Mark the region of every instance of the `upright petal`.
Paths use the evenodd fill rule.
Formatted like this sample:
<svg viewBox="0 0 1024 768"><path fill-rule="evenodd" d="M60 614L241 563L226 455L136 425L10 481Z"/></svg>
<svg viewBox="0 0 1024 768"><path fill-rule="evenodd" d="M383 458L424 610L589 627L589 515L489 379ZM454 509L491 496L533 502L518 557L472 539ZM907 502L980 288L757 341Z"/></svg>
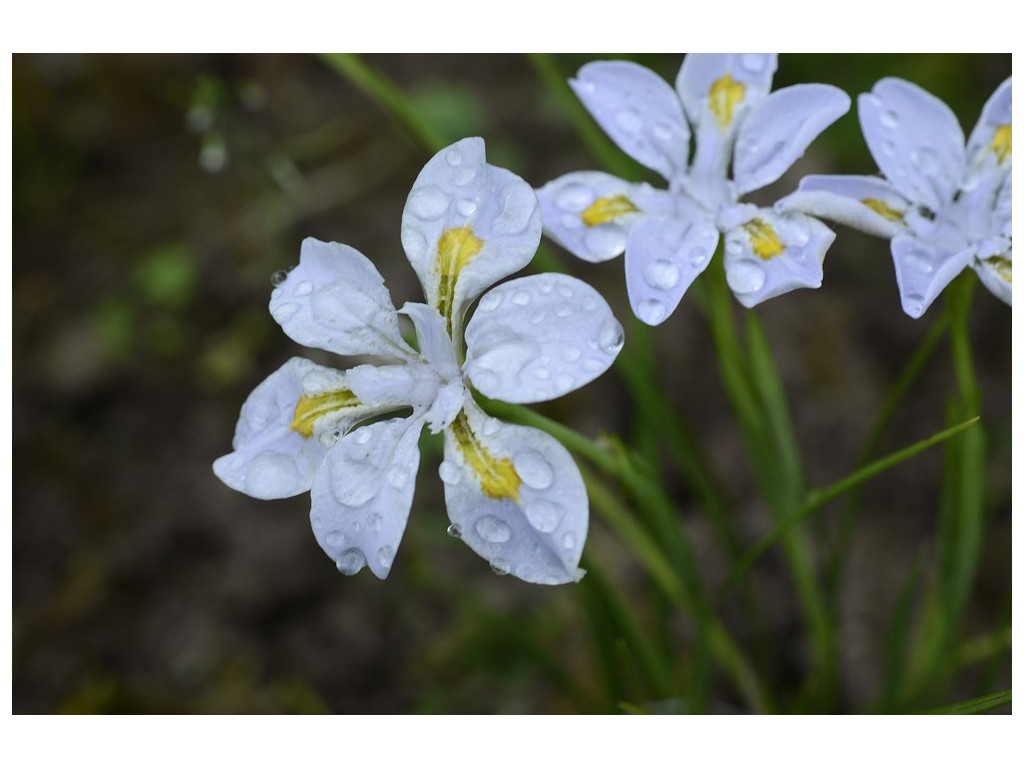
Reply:
<svg viewBox="0 0 1024 768"><path fill-rule="evenodd" d="M527 583L558 584L578 581L582 574L578 566L588 528L589 504L581 476L569 453L555 438L533 428L505 424L484 414L472 401L467 400L465 409L445 432L445 458L440 468L452 530L499 573L511 573Z"/></svg>
<svg viewBox="0 0 1024 768"><path fill-rule="evenodd" d="M969 247L957 253L952 253L930 242L907 235L898 235L890 242L902 307L907 315L914 318L920 318L946 286L974 259L976 248Z"/></svg>
<svg viewBox="0 0 1024 768"><path fill-rule="evenodd" d="M260 499L286 498L309 490L315 472L325 454L325 448L314 436L293 428L297 406L304 393L302 378L308 374L337 375L334 371L297 357L291 359L256 387L243 404L232 444L235 451L216 460L212 468L219 479L235 490Z"/></svg>
<svg viewBox="0 0 1024 768"><path fill-rule="evenodd" d="M691 174L696 178L716 179L725 176L737 130L749 112L768 94L777 64L776 54L709 54L691 53L686 56L676 79L676 87L696 137L696 145Z"/></svg>
<svg viewBox="0 0 1024 768"><path fill-rule="evenodd" d="M822 281L822 263L827 249L835 238L835 234L817 219L798 213L777 214L769 209L759 209L756 217L726 232L725 265L727 282L739 302L749 308L771 298L798 288L819 288Z"/></svg>
<svg viewBox="0 0 1024 768"><path fill-rule="evenodd" d="M596 171L571 172L549 182L537 191L542 213L545 234L579 258L591 262L603 262L624 253L629 230L633 223L644 216L674 210L672 196L666 191L656 190L645 184L632 184L605 173Z"/></svg>
<svg viewBox="0 0 1024 768"><path fill-rule="evenodd" d="M667 82L648 68L631 61L596 61L584 65L570 84L578 97L601 127L623 151L645 166L656 171L669 180L686 173L690 134L678 96Z"/></svg>
<svg viewBox="0 0 1024 768"><path fill-rule="evenodd" d="M1007 78L996 90L986 103L977 124L972 133L968 142L967 154L970 165L976 167L991 161L1008 168L1012 161L1012 78Z"/></svg>
<svg viewBox="0 0 1024 768"><path fill-rule="evenodd" d="M797 191L778 201L774 207L779 212L796 211L831 220L873 235L889 239L907 230L904 218L913 205L887 181L878 177L858 176L825 176L812 175L802 178Z"/></svg>
<svg viewBox="0 0 1024 768"><path fill-rule="evenodd" d="M632 310L640 320L649 325L658 325L672 314L690 284L709 264L717 246L719 235L713 220L706 216L693 216L688 218L674 217L646 217L635 225L630 234L625 260L626 284Z"/></svg>
<svg viewBox="0 0 1024 768"><path fill-rule="evenodd" d="M965 169L964 135L956 117L946 104L918 86L897 78L884 78L877 83L870 94L862 94L858 100L859 117L865 139L874 158L882 172L904 196L937 212L953 199Z"/></svg>
<svg viewBox="0 0 1024 768"><path fill-rule="evenodd" d="M751 110L739 129L733 159L733 176L738 194L742 195L776 181L802 155L813 140L827 127L849 110L851 102L846 93L835 87L819 84L801 84L781 89L770 94Z"/></svg>
<svg viewBox="0 0 1024 768"><path fill-rule="evenodd" d="M610 366L623 346L623 330L601 295L586 283L565 274L542 274L508 281L484 295L466 330L467 356L464 370L478 390L489 397L516 403L538 402L559 397L590 382Z"/></svg>
<svg viewBox="0 0 1024 768"><path fill-rule="evenodd" d="M344 574L354 574L366 566L380 579L388 575L405 528L412 502L419 461L418 439L423 423L419 418L385 420L361 427L342 438L328 453L322 469L316 476L312 486L311 524L318 543Z"/></svg>
<svg viewBox="0 0 1024 768"><path fill-rule="evenodd" d="M341 355L376 355L410 359L415 353L401 338L397 314L382 277L372 262L356 250L346 245L307 238L302 243L299 264L271 294L270 311L287 335L300 344L326 350Z"/></svg>
<svg viewBox="0 0 1024 768"><path fill-rule="evenodd" d="M541 237L541 217L538 201L532 187L512 172L485 163L485 143L479 138L466 138L439 152L424 166L411 191L403 213L402 242L408 258L420 279L429 304L437 308L446 319L450 336L457 341L461 337L462 319L466 306L489 286L526 266L534 256Z"/></svg>

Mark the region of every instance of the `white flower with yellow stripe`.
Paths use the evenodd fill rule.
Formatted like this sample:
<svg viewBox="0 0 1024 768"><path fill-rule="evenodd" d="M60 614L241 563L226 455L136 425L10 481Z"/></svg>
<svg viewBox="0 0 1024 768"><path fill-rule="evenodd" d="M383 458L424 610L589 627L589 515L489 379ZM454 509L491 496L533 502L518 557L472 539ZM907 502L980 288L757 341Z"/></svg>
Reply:
<svg viewBox="0 0 1024 768"><path fill-rule="evenodd" d="M546 234L579 258L598 263L624 253L627 289L634 314L648 325L660 324L673 312L687 288L710 262L723 232L726 279L738 300L747 308L796 288L821 286L823 257L835 234L815 218L798 213L781 213L739 201L742 196L778 180L822 131L850 108L850 100L840 89L820 84L794 85L769 94L777 60L774 54L688 54L683 63L673 88L651 70L630 61L597 61L584 65L570 85L600 126L625 153L668 180L668 190L630 183L603 172L571 172L538 189ZM691 133L696 147L690 160Z"/></svg>
<svg viewBox="0 0 1024 768"><path fill-rule="evenodd" d="M902 307L910 317L919 318L943 290L967 266L974 268L987 289L1009 305L1012 298L1012 79L1007 78L985 104L980 119L966 144L958 119L945 103L916 85L894 77L880 80L869 94L860 95L857 108L866 143L885 178L866 176L807 176L796 192L776 204L779 209L811 212L890 240Z"/></svg>
<svg viewBox="0 0 1024 768"><path fill-rule="evenodd" d="M444 459L440 466L451 531L489 562L494 570L537 583L562 583L579 580L578 565L588 526L588 500L580 473L565 447L546 433L490 418L475 402L468 386L489 397L519 404L553 399L588 383L611 365L623 345L622 328L601 296L587 284L565 274L540 274L492 285L523 268L533 257L541 236L539 206L531 186L514 174L486 163L483 140L470 137L443 150L426 164L409 194L402 220L402 244L424 290L428 303L407 303L398 313L379 273L368 259L350 246L307 239L302 244L300 262L271 293L270 311L285 333L298 343L341 355L369 355L379 361L338 371L295 357L255 389L242 407L231 452L214 462L214 472L230 487L261 499L285 498L311 490L311 521L316 540L344 574L367 567L381 579L389 573L409 515L419 462L419 437L424 426L444 436ZM418 342L415 348L402 339L398 314L410 318ZM465 312L479 296L476 309L464 327Z"/></svg>

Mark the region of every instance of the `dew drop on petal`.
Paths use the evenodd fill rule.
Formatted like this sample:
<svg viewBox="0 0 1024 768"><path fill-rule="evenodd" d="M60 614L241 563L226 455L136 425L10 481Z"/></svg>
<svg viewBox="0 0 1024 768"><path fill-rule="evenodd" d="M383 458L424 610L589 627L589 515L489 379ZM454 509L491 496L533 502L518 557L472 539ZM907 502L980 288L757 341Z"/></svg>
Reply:
<svg viewBox="0 0 1024 768"><path fill-rule="evenodd" d="M384 568L388 568L392 565L395 555L395 549L389 545L384 545L378 549L376 555L378 563Z"/></svg>
<svg viewBox="0 0 1024 768"><path fill-rule="evenodd" d="M581 350L577 347L569 345L563 348L562 351L562 357L569 362L574 362L580 359L581 354Z"/></svg>
<svg viewBox="0 0 1024 768"><path fill-rule="evenodd" d="M462 538L462 531L460 525L453 523L448 526L446 533L453 538Z"/></svg>
<svg viewBox="0 0 1024 768"><path fill-rule="evenodd" d="M643 120L641 116L635 109L629 108L620 111L616 114L615 119L618 126L624 131L631 133L636 133L640 131L643 126Z"/></svg>
<svg viewBox="0 0 1024 768"><path fill-rule="evenodd" d="M367 519L367 524L372 531L380 531L383 523L383 519L381 515L377 513L371 513Z"/></svg>
<svg viewBox="0 0 1024 768"><path fill-rule="evenodd" d="M282 269L274 272L271 277L271 284L276 287L282 285L288 278L289 271Z"/></svg>
<svg viewBox="0 0 1024 768"><path fill-rule="evenodd" d="M578 213L589 207L594 201L594 195L591 190L580 184L569 184L560 191L555 199L555 204L560 210L571 213Z"/></svg>
<svg viewBox="0 0 1024 768"><path fill-rule="evenodd" d="M247 494L259 498L271 498L275 496L284 488L292 487L300 475L294 459L290 456L276 453L265 453L255 457L250 463L246 472L244 487Z"/></svg>
<svg viewBox="0 0 1024 768"><path fill-rule="evenodd" d="M934 267L930 259L924 253L917 251L913 251L905 257L906 264L912 269L920 273L929 274L933 272Z"/></svg>
<svg viewBox="0 0 1024 768"><path fill-rule="evenodd" d="M698 269L702 267L706 262L710 253L702 248L694 247L690 252L690 262L693 268Z"/></svg>
<svg viewBox="0 0 1024 768"><path fill-rule="evenodd" d="M741 64L746 70L752 73L759 73L763 71L768 60L764 54L746 53L741 56Z"/></svg>
<svg viewBox="0 0 1024 768"><path fill-rule="evenodd" d="M746 294L758 291L763 287L766 279L765 269L759 264L749 259L736 262L727 269L727 281L731 289L737 294Z"/></svg>
<svg viewBox="0 0 1024 768"><path fill-rule="evenodd" d="M567 304L563 304L558 306L555 310L555 314L557 317L564 318L569 317L573 312L573 307Z"/></svg>
<svg viewBox="0 0 1024 768"><path fill-rule="evenodd" d="M298 313L300 306L295 303L280 304L275 306L272 313L275 320L279 323L284 323L288 321Z"/></svg>
<svg viewBox="0 0 1024 768"><path fill-rule="evenodd" d="M664 259L652 261L647 267L644 274L646 282L653 288L664 290L668 290L674 287L678 284L680 277L680 273L678 267L671 261Z"/></svg>
<svg viewBox="0 0 1024 768"><path fill-rule="evenodd" d="M467 217L471 216L476 211L477 207L476 201L470 198L462 198L457 202L456 207L457 212L461 215Z"/></svg>
<svg viewBox="0 0 1024 768"><path fill-rule="evenodd" d="M505 522L492 515L486 515L477 520L474 528L479 536L489 543L503 543L508 541L511 537L511 529Z"/></svg>
<svg viewBox="0 0 1024 768"><path fill-rule="evenodd" d="M501 428L501 422L499 419L492 417L487 417L481 425L481 434L485 436L494 436Z"/></svg>
<svg viewBox="0 0 1024 768"><path fill-rule="evenodd" d="M409 474L404 467L393 465L387 470L387 480L392 487L399 489L404 488L409 479Z"/></svg>
<svg viewBox="0 0 1024 768"><path fill-rule="evenodd" d="M669 125L665 123L658 123L653 127L652 132L653 136L660 141L667 142L671 140L672 136L672 131Z"/></svg>
<svg viewBox="0 0 1024 768"><path fill-rule="evenodd" d="M554 468L542 454L533 450L526 450L516 455L512 461L516 472L524 484L532 488L542 490L551 486L554 480Z"/></svg>
<svg viewBox="0 0 1024 768"><path fill-rule="evenodd" d="M879 121L882 126L887 129L893 129L897 126L899 121L898 116L894 110L883 110L879 116Z"/></svg>
<svg viewBox="0 0 1024 768"><path fill-rule="evenodd" d="M556 387L560 392L565 393L574 390L576 387L576 383L574 379L567 374L559 374L555 380Z"/></svg>
<svg viewBox="0 0 1024 768"><path fill-rule="evenodd" d="M441 189L435 186L428 186L414 190L410 195L407 203L409 210L420 219L432 220L440 217L448 210L449 198Z"/></svg>
<svg viewBox="0 0 1024 768"><path fill-rule="evenodd" d="M593 296L587 295L584 298L582 303L585 310L590 311L596 308L597 304L597 300Z"/></svg>
<svg viewBox="0 0 1024 768"><path fill-rule="evenodd" d="M886 140L888 141L883 142L883 150L887 155L892 156L896 154L896 146L894 142Z"/></svg>
<svg viewBox="0 0 1024 768"><path fill-rule="evenodd" d="M598 341L600 349L609 355L617 355L622 348L624 343L624 334L621 324L613 318L609 318L602 324L598 337Z"/></svg>
<svg viewBox="0 0 1024 768"><path fill-rule="evenodd" d="M462 153L456 148L450 148L446 154L445 158L448 164L453 167L458 167L462 162Z"/></svg>
<svg viewBox="0 0 1024 768"><path fill-rule="evenodd" d="M561 223L564 228L570 230L575 229L579 229L583 227L583 221L577 214L564 214L561 219Z"/></svg>
<svg viewBox="0 0 1024 768"><path fill-rule="evenodd" d="M294 292L296 296L302 296L309 295L313 290L313 284L309 281L301 281L296 287Z"/></svg>
<svg viewBox="0 0 1024 768"><path fill-rule="evenodd" d="M924 298L918 294L911 294L906 297L905 304L905 308L908 313L915 317L919 317L923 313L924 307Z"/></svg>
<svg viewBox="0 0 1024 768"><path fill-rule="evenodd" d="M575 294L571 286L563 284L559 284L557 287L557 293L564 298L570 298Z"/></svg>
<svg viewBox="0 0 1024 768"><path fill-rule="evenodd" d="M937 170L939 163L938 157L934 150L926 148L922 148L911 151L911 161L918 170L925 174L929 174L933 173Z"/></svg>
<svg viewBox="0 0 1024 768"><path fill-rule="evenodd" d="M543 533L549 533L556 529L564 516L565 511L562 506L554 502L541 499L530 502L526 507L525 512L531 525L537 530Z"/></svg>
<svg viewBox="0 0 1024 768"><path fill-rule="evenodd" d="M345 550L339 555L336 561L337 570L346 575L353 575L363 568L366 564L365 557L360 549L354 547Z"/></svg>
<svg viewBox="0 0 1024 768"><path fill-rule="evenodd" d="M537 325L543 322L547 318L547 313L545 309L541 309L535 312L531 318L531 324Z"/></svg>
<svg viewBox="0 0 1024 768"><path fill-rule="evenodd" d="M626 234L620 228L599 225L586 233L584 237L584 243L590 251L601 254L609 253L616 254L620 253L625 249L626 241Z"/></svg>
<svg viewBox="0 0 1024 768"><path fill-rule="evenodd" d="M503 292L499 290L492 290L483 296L480 300L479 305L479 309L484 312L491 312L498 308L502 303L504 296Z"/></svg>
<svg viewBox="0 0 1024 768"><path fill-rule="evenodd" d="M604 370L607 366L607 362L596 358L589 358L583 361L582 366L587 372L598 372Z"/></svg>
<svg viewBox="0 0 1024 768"><path fill-rule="evenodd" d="M574 533L570 532L566 532L562 538L562 544L565 549L572 550L576 545L576 537Z"/></svg>
<svg viewBox="0 0 1024 768"><path fill-rule="evenodd" d="M530 303L531 299L530 293L524 290L520 290L513 294L511 301L518 306L525 306Z"/></svg>
<svg viewBox="0 0 1024 768"><path fill-rule="evenodd" d="M637 314L640 319L647 324L654 325L663 321L667 314L667 309L664 303L656 299L650 298L641 302L637 309Z"/></svg>
<svg viewBox="0 0 1024 768"><path fill-rule="evenodd" d="M542 380L546 380L550 378L550 372L547 368L541 367L533 367L531 373L537 378Z"/></svg>
<svg viewBox="0 0 1024 768"><path fill-rule="evenodd" d="M490 566L493 573L500 576L508 575L511 571L511 564L504 558L499 557L490 561Z"/></svg>
<svg viewBox="0 0 1024 768"><path fill-rule="evenodd" d="M340 546L344 540L344 534L339 530L335 529L328 532L325 536L325 540L328 545L335 548Z"/></svg>
<svg viewBox="0 0 1024 768"><path fill-rule="evenodd" d="M454 485L459 483L461 478L462 473L457 465L450 461L445 460L440 463L439 468L439 475L442 481L448 485Z"/></svg>
<svg viewBox="0 0 1024 768"><path fill-rule="evenodd" d="M357 430L353 435L353 439L357 444L364 445L371 439L371 431L368 427L364 427Z"/></svg>

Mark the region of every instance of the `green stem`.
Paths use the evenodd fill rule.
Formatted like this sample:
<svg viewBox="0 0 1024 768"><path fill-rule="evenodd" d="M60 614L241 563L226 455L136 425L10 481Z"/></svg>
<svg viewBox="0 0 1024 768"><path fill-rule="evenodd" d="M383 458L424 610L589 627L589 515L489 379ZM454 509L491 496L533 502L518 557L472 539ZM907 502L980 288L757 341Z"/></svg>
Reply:
<svg viewBox="0 0 1024 768"><path fill-rule="evenodd" d="M1009 689L968 700L924 711L919 714L953 715L976 714L983 714L1010 705L1012 701L1012 690Z"/></svg>

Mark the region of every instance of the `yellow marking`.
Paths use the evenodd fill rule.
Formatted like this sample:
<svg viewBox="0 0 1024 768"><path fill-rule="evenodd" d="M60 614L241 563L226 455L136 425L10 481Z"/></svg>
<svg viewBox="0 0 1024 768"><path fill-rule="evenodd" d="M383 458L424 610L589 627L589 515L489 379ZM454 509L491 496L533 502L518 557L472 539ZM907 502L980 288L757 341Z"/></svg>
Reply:
<svg viewBox="0 0 1024 768"><path fill-rule="evenodd" d="M485 242L475 236L470 225L466 224L460 228L445 229L438 242L438 270L440 274L438 301L438 309L447 322L447 328L450 335L452 331L452 317L455 288L461 271L482 249Z"/></svg>
<svg viewBox="0 0 1024 768"><path fill-rule="evenodd" d="M742 82L735 81L727 72L725 75L714 82L709 91L709 107L716 118L722 130L727 129L732 122L736 107L744 100L746 87Z"/></svg>
<svg viewBox="0 0 1024 768"><path fill-rule="evenodd" d="M463 409L452 423L451 427L459 448L468 464L480 480L481 488L486 495L495 499L506 498L518 502L521 480L514 468L513 463L507 458L495 459L479 441L469 425L466 413Z"/></svg>
<svg viewBox="0 0 1024 768"><path fill-rule="evenodd" d="M1007 157L1012 157L1012 124L1005 124L998 127L995 132L990 147L997 157L999 163L1002 164Z"/></svg>
<svg viewBox="0 0 1024 768"><path fill-rule="evenodd" d="M314 395L302 395L297 403L290 428L307 439L312 437L315 424L319 419L328 414L341 409L359 405L359 399L350 391L343 389Z"/></svg>
<svg viewBox="0 0 1024 768"><path fill-rule="evenodd" d="M871 198L860 200L863 204L874 212L891 221L897 222L903 220L903 213L896 209L890 206L882 200Z"/></svg>
<svg viewBox="0 0 1024 768"><path fill-rule="evenodd" d="M755 218L743 226L747 233L754 253L764 260L768 260L783 253L785 249L772 227L763 219Z"/></svg>
<svg viewBox="0 0 1024 768"><path fill-rule="evenodd" d="M598 199L589 207L580 214L587 227L592 227L612 220L624 214L640 212L638 208L623 193L612 197L603 197Z"/></svg>
<svg viewBox="0 0 1024 768"><path fill-rule="evenodd" d="M993 267L1001 279L1012 285L1012 261L1003 257L995 256L984 260Z"/></svg>

